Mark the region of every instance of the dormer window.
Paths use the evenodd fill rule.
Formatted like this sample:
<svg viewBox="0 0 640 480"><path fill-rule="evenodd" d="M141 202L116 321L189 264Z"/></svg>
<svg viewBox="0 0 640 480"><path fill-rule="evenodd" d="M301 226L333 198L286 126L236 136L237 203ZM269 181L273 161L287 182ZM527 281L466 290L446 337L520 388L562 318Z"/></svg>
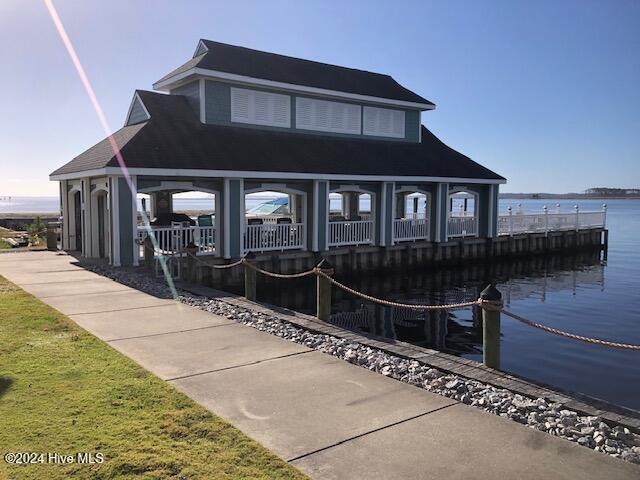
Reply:
<svg viewBox="0 0 640 480"><path fill-rule="evenodd" d="M405 111L382 108L364 106L364 122L363 134L367 135L385 137L403 138L405 135Z"/></svg>
<svg viewBox="0 0 640 480"><path fill-rule="evenodd" d="M357 105L339 102L299 97L296 100L296 128L301 129L340 133L355 134L359 135L361 132L361 107Z"/></svg>
<svg viewBox="0 0 640 480"><path fill-rule="evenodd" d="M286 95L247 89L235 88L231 88L231 121L234 122L270 126L291 128L291 117L290 96Z"/></svg>

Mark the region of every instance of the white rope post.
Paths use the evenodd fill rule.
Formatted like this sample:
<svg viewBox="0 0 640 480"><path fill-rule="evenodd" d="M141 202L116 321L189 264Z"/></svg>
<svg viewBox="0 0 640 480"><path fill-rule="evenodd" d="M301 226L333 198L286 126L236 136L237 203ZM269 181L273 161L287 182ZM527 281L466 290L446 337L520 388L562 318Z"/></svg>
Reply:
<svg viewBox="0 0 640 480"><path fill-rule="evenodd" d="M607 205L606 203L602 205L602 211L603 213L602 218L603 228L606 228L606 219L607 209Z"/></svg>
<svg viewBox="0 0 640 480"><path fill-rule="evenodd" d="M492 283L480 293L481 305L483 309L483 364L489 368L500 369L500 311L503 305L502 299L502 295Z"/></svg>
<svg viewBox="0 0 640 480"><path fill-rule="evenodd" d="M322 321L327 322L329 321L331 312L331 281L323 275L316 275L317 281L317 318ZM333 267L327 259L323 259L316 268L325 274L329 276L333 275L334 271Z"/></svg>
<svg viewBox="0 0 640 480"><path fill-rule="evenodd" d="M543 206L544 216L544 225L545 237L548 236L548 209L547 205L545 205Z"/></svg>
<svg viewBox="0 0 640 480"><path fill-rule="evenodd" d="M574 206L575 214L575 228L576 232L579 231L580 224L579 223L579 207L577 204Z"/></svg>
<svg viewBox="0 0 640 480"><path fill-rule="evenodd" d="M510 206L508 207L509 223L509 236L513 237L513 214L512 207Z"/></svg>
<svg viewBox="0 0 640 480"><path fill-rule="evenodd" d="M256 301L256 280L257 274L256 270L252 267L253 262L255 262L255 254L250 251L243 257L244 269L244 286L245 298L250 301Z"/></svg>

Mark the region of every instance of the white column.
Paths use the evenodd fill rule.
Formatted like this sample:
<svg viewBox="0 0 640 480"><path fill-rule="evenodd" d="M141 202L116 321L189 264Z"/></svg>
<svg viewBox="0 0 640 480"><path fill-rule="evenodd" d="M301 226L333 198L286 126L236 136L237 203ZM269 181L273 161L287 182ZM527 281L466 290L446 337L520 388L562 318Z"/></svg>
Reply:
<svg viewBox="0 0 640 480"><path fill-rule="evenodd" d="M139 264L140 249L137 243L137 219L138 215L137 202L137 176L133 175L129 178L131 179L132 191L131 190L132 198L132 241L134 246L133 249L133 266L138 266Z"/></svg>
<svg viewBox="0 0 640 480"><path fill-rule="evenodd" d="M92 231L91 227L92 223L91 208L91 190L90 185L91 181L88 177L82 179L82 193L81 201L82 209L82 235L83 239L82 254L85 257L92 257Z"/></svg>
<svg viewBox="0 0 640 480"><path fill-rule="evenodd" d="M69 236L69 218L68 195L68 184L66 180L60 181L60 196L62 220L62 249L66 250L70 249Z"/></svg>
<svg viewBox="0 0 640 480"><path fill-rule="evenodd" d="M120 266L121 262L120 255L120 229L119 206L119 192L118 177L112 175L109 179L110 188L111 210L110 208L112 225L111 235L112 251L113 252L112 259L112 264L115 266Z"/></svg>

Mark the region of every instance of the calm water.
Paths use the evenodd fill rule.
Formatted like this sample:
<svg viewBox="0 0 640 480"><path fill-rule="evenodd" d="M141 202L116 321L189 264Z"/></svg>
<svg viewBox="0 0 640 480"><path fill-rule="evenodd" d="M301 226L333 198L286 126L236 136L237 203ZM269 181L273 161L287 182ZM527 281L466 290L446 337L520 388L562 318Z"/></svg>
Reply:
<svg viewBox="0 0 640 480"><path fill-rule="evenodd" d="M418 271L341 279L363 291L390 299L432 303L471 300L491 281L496 281L510 310L538 322L583 335L623 342L640 344L640 200L614 200L608 202L609 251L606 264L601 262L599 252L532 258L520 261L497 262L493 265L476 263L465 268L442 268L435 271ZM502 369L507 371L564 389L580 392L640 410L640 352L605 348L549 334L502 316ZM476 360L482 361L481 315L474 309L451 312L413 312L376 306L334 289L332 322L338 325L445 351ZM280 280L258 289L260 299L309 313L315 312L314 280L303 280L292 285L291 281ZM578 203L584 211L601 209L602 201L565 200L560 203L564 212ZM548 201L522 201L524 211L541 211L544 204L553 205ZM499 207L504 212L509 205L516 207L518 201L502 200Z"/></svg>
<svg viewBox="0 0 640 480"><path fill-rule="evenodd" d="M492 265L478 263L462 268L448 268L342 279L359 289L385 298L435 303L475 299L488 282L496 281L508 307L513 311L533 320L579 334L629 343L640 343L640 200L610 200L608 204L609 249L606 265L601 260L598 252L567 256L540 257L519 261L497 262ZM640 353L601 347L567 339L536 330L503 316L502 323L502 369L561 388L577 391L640 410ZM482 361L482 337L480 316L476 310L449 312L407 312L375 306L334 289L332 321L340 326L374 333ZM258 288L260 299L310 313L315 311L314 283L311 279L298 282L281 281ZM59 208L56 197L14 197L11 202L0 199L0 212L54 212ZM176 199L176 209L190 210L213 208L211 199ZM562 211L569 211L577 202L582 210L599 210L603 202L586 200L561 200ZM546 203L553 212L556 203L548 200L522 200L524 211L540 212ZM500 200L500 210L504 213L509 205L516 208L517 200ZM272 197L263 197L246 202L249 208Z"/></svg>
<svg viewBox="0 0 640 480"><path fill-rule="evenodd" d="M60 211L59 197L10 197L0 196L0 213L49 213L54 214ZM174 198L174 210L179 211L208 210L215 212L215 205L213 197L209 198ZM252 195L247 197L246 202L246 209L252 208L264 202L275 198L271 195ZM363 202L361 208L368 207L368 202ZM139 197L138 202L138 208L141 208L141 200ZM331 206L334 207L334 201Z"/></svg>

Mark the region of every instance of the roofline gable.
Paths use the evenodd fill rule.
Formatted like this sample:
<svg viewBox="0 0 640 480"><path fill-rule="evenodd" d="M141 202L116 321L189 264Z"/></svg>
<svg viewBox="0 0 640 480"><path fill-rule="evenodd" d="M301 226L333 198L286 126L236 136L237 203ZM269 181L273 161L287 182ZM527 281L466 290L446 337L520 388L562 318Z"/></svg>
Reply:
<svg viewBox="0 0 640 480"><path fill-rule="evenodd" d="M154 90L168 91L190 77L201 77L258 86L268 87L303 93L320 95L386 105L391 105L401 107L412 108L422 110L431 110L435 109L435 105L430 103L421 103L352 93L294 84L269 80L202 68L196 66L184 71L164 79L153 84Z"/></svg>
<svg viewBox="0 0 640 480"><path fill-rule="evenodd" d="M200 39L192 57L193 58L194 58L208 52L209 50L204 39Z"/></svg>
<svg viewBox="0 0 640 480"><path fill-rule="evenodd" d="M145 113L147 118L143 121L146 121L150 120L151 116L147 108L141 98L137 89L135 92L128 110L126 118L123 126L133 125L133 123L130 123L130 117L136 102L139 102ZM143 122L139 121L134 124L141 123Z"/></svg>

